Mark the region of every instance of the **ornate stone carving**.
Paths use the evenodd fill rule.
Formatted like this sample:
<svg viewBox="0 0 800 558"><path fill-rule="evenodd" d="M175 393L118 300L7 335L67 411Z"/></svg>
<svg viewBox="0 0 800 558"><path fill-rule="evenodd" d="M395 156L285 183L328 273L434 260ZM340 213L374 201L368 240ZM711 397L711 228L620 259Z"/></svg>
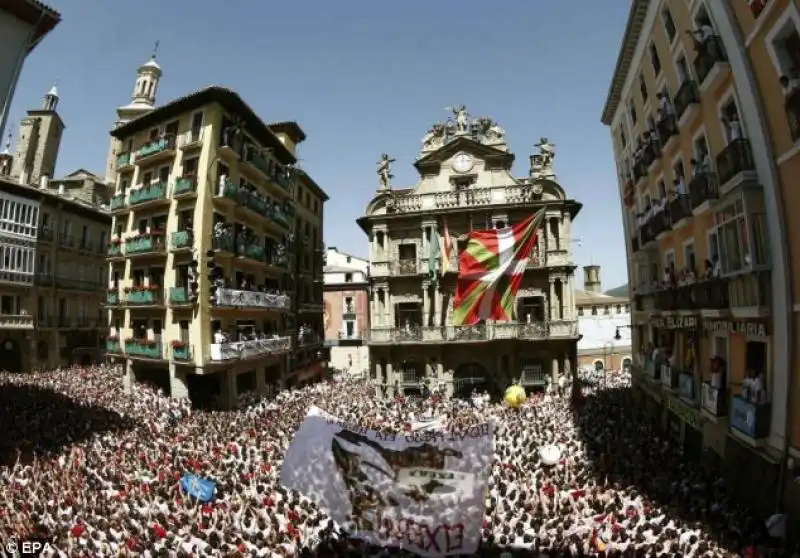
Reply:
<svg viewBox="0 0 800 558"><path fill-rule="evenodd" d="M434 123L422 139L423 151L432 151L438 149L444 145L446 137L446 125L442 123Z"/></svg>
<svg viewBox="0 0 800 558"><path fill-rule="evenodd" d="M505 130L497 124L491 117L479 117L476 121L478 132L481 137L483 142L487 144L500 144L505 142Z"/></svg>
<svg viewBox="0 0 800 558"><path fill-rule="evenodd" d="M391 188L391 179L394 177L391 173L391 164L396 160L385 153L381 154L381 159L377 164L377 173L379 177L380 185L380 190L387 190Z"/></svg>
<svg viewBox="0 0 800 558"><path fill-rule="evenodd" d="M469 115L465 105L461 104L447 108L453 113L456 134L466 134L470 132Z"/></svg>
<svg viewBox="0 0 800 558"><path fill-rule="evenodd" d="M531 177L536 178L543 176L553 176L553 163L555 156L555 145L550 143L546 137L542 137L538 144L534 145L539 149L539 154L531 156Z"/></svg>

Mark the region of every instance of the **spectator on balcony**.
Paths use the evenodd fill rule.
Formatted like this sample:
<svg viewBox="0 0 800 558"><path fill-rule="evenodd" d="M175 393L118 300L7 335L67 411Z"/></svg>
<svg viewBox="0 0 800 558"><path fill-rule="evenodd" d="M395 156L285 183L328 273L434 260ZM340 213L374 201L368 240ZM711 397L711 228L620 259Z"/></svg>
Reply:
<svg viewBox="0 0 800 558"><path fill-rule="evenodd" d="M658 101L658 111L661 121L663 121L667 118L675 115L675 110L669 97L665 94L660 92L655 95Z"/></svg>
<svg viewBox="0 0 800 558"><path fill-rule="evenodd" d="M699 161L694 158L690 159L692 178L693 180L699 176L710 174L712 170L710 157L708 153L703 153L701 156Z"/></svg>
<svg viewBox="0 0 800 558"><path fill-rule="evenodd" d="M692 36L698 56L703 56L707 54L708 50L708 45L711 38L715 36L715 31L710 22L707 18L703 17L698 22L698 27L699 28L686 32Z"/></svg>
<svg viewBox="0 0 800 558"><path fill-rule="evenodd" d="M219 176L218 185L218 196L223 196L227 182L227 178L228 178L226 174L222 174Z"/></svg>
<svg viewBox="0 0 800 558"><path fill-rule="evenodd" d="M723 388L726 384L725 382L726 364L724 359L717 355L713 355L711 359L711 387L718 390Z"/></svg>
<svg viewBox="0 0 800 558"><path fill-rule="evenodd" d="M758 372L754 369L750 368L742 382L742 395L745 399L754 404L761 404L766 403L767 394L765 388L765 380L763 372Z"/></svg>
<svg viewBox="0 0 800 558"><path fill-rule="evenodd" d="M675 188L670 192L676 199L680 199L688 197L688 194L684 179L682 176L677 176L674 181Z"/></svg>
<svg viewBox="0 0 800 558"><path fill-rule="evenodd" d="M743 138L741 122L739 120L738 114L734 113L727 117L722 115L721 120L725 128L728 144L731 144Z"/></svg>
<svg viewBox="0 0 800 558"><path fill-rule="evenodd" d="M797 69L793 67L791 71L791 77L781 76L779 81L783 91L784 95L787 99L800 87L800 79L798 79L798 73Z"/></svg>

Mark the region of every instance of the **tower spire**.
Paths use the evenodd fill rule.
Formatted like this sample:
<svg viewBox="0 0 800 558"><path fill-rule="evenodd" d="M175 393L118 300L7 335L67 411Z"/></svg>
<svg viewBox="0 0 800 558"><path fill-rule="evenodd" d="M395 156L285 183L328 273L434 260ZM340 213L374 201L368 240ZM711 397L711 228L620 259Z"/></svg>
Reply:
<svg viewBox="0 0 800 558"><path fill-rule="evenodd" d="M160 44L160 40L155 40L153 51L150 59L155 60L157 55Z"/></svg>
<svg viewBox="0 0 800 558"><path fill-rule="evenodd" d="M53 85L49 91L45 96L43 102L43 110L54 112L56 110L59 98L57 86L57 81L54 81Z"/></svg>

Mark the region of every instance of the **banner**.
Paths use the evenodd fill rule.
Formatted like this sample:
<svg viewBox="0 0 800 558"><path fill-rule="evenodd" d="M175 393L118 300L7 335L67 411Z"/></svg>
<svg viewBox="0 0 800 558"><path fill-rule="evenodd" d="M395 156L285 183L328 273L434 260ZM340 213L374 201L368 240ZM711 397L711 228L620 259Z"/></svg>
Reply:
<svg viewBox="0 0 800 558"><path fill-rule="evenodd" d="M485 507L484 498L493 452L493 429L491 424L476 425L460 431L428 430L396 434L386 434L342 421L313 406L297 433L284 459L281 474L281 485L296 490L321 506L351 536L374 545L399 547L426 557L476 553L479 544Z"/></svg>
<svg viewBox="0 0 800 558"><path fill-rule="evenodd" d="M446 426L446 416L441 416L437 418L422 418L418 421L411 422L411 430L415 432L417 431L436 430L443 430Z"/></svg>
<svg viewBox="0 0 800 558"><path fill-rule="evenodd" d="M183 489L188 495L193 497L202 502L209 502L214 498L216 487L216 483L210 480L202 479L196 475L187 473L181 478L181 485Z"/></svg>

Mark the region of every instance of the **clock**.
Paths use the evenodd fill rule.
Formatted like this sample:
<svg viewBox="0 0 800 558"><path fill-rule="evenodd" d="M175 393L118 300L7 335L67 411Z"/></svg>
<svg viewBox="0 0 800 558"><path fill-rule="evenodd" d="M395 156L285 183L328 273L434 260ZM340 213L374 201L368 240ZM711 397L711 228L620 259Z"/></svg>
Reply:
<svg viewBox="0 0 800 558"><path fill-rule="evenodd" d="M451 163L451 167L455 172L460 173L464 173L469 172L473 168L475 163L473 158L468 154L464 152L460 152L452 159Z"/></svg>

